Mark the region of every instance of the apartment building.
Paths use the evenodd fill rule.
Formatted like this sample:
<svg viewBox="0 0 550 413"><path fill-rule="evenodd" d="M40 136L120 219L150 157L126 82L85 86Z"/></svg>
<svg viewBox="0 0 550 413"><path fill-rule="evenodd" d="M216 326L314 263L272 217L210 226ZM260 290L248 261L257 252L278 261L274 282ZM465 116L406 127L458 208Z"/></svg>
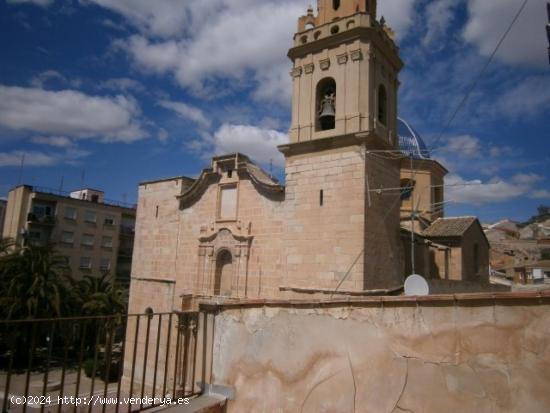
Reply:
<svg viewBox="0 0 550 413"><path fill-rule="evenodd" d="M2 198L0 198L0 234L2 233L4 225L6 209L7 207L7 200Z"/></svg>
<svg viewBox="0 0 550 413"><path fill-rule="evenodd" d="M3 236L14 239L17 245L45 245L52 242L58 254L65 257L75 278L80 278L87 274L98 276L106 272L116 275L122 283L129 280L133 247L136 207L106 200L102 191L88 188L69 193L61 192L22 184L9 191Z"/></svg>

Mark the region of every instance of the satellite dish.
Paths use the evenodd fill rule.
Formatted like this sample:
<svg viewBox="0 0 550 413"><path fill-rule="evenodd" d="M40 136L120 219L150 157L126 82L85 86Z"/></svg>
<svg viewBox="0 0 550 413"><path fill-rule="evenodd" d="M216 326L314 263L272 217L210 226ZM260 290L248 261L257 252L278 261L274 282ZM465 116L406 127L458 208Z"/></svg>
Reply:
<svg viewBox="0 0 550 413"><path fill-rule="evenodd" d="M425 279L421 276L417 274L412 274L405 280L404 289L406 295L413 296L424 296L429 295L429 285Z"/></svg>

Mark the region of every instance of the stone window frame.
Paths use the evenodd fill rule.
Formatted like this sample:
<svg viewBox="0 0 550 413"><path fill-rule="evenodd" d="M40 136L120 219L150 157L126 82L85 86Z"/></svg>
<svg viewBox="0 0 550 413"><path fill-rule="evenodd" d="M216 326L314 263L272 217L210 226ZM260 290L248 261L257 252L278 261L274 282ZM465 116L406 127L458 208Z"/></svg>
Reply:
<svg viewBox="0 0 550 413"><path fill-rule="evenodd" d="M216 216L216 222L220 223L231 222L235 222L238 220L239 212L239 197L240 199L239 192L240 194L239 187L239 182L223 183L218 185L217 195ZM226 188L235 188L236 192L236 197L235 216L232 218L222 218L221 213L222 191Z"/></svg>

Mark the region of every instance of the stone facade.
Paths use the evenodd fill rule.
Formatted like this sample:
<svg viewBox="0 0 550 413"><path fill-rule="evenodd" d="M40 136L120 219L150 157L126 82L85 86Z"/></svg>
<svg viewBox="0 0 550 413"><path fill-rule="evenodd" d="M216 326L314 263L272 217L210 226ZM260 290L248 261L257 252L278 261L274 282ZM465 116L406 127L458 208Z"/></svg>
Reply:
<svg viewBox="0 0 550 413"><path fill-rule="evenodd" d="M314 22L306 16L300 19L300 27L289 55L294 65L293 121L290 131L290 143L279 148L286 158L286 187L282 186L242 154L231 154L213 158L211 167L204 170L197 179L178 178L140 184L139 195L136 254L133 277L143 283L143 279L174 283L174 309L188 296L259 297L293 297L308 294L322 295L337 290L341 293L399 289L403 283L403 268L399 229L399 198L369 193L369 186L399 187L399 162L370 156L368 150L397 149L396 129L398 73L402 66L395 44L375 18L376 2L343 1L338 7L324 0L318 3L319 12ZM133 289L131 299L140 302L138 289ZM327 124L320 106L333 118Z"/></svg>

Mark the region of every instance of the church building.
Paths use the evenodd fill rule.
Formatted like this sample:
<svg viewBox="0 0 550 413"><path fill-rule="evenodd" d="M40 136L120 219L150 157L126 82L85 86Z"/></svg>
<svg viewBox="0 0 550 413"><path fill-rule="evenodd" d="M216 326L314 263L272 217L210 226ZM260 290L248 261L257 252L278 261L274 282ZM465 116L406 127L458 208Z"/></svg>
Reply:
<svg viewBox="0 0 550 413"><path fill-rule="evenodd" d="M376 0L318 0L317 13L311 8L299 20L293 46L288 53L292 66L292 117L288 143L279 147L285 158L285 184L279 183L244 154L236 153L214 157L209 168L203 170L197 178L180 177L140 183L131 284L130 312L141 312L152 305L155 312L184 308L196 297L219 297L225 299L281 298L289 299L396 294L401 293L408 269L405 262L411 258L407 235L412 230L417 236L415 253L425 258L420 274L430 279L430 272L448 280L463 281L462 259L448 252L436 253L458 247L462 252L462 237L456 230L451 238L439 237L437 243L424 234L434 224L445 227L443 215L445 167L430 158L427 150L408 124L397 117L398 75L403 66L391 29L376 17ZM478 275L489 270L482 266L489 249L477 230L479 222L474 218L462 224L464 233L470 231L477 246ZM488 284L488 275L476 280Z"/></svg>

